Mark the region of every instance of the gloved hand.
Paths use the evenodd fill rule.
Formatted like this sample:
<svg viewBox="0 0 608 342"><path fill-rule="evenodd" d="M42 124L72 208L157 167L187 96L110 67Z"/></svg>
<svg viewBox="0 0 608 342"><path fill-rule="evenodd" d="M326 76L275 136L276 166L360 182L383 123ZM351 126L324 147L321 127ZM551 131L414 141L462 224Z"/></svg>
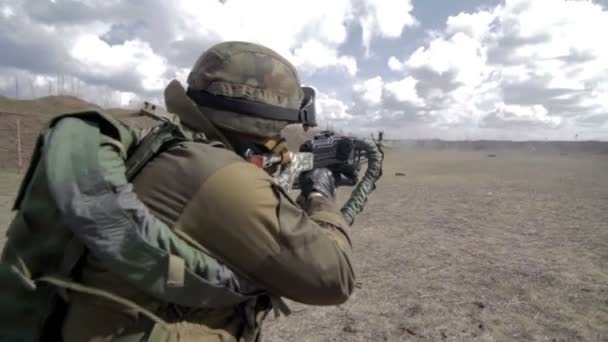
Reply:
<svg viewBox="0 0 608 342"><path fill-rule="evenodd" d="M334 177L331 171L325 168L318 168L300 175L301 195L308 198L311 193L317 193L329 199L335 199L336 186Z"/></svg>

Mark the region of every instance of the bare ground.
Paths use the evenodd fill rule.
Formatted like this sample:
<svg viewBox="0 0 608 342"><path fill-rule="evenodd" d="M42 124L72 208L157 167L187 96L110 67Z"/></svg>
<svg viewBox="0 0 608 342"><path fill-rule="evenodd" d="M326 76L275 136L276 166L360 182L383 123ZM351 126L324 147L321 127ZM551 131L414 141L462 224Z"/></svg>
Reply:
<svg viewBox="0 0 608 342"><path fill-rule="evenodd" d="M388 152L385 165L385 174L364 213L352 229L355 266L361 286L346 304L332 308L319 308L293 304L294 316L269 321L267 338L271 341L377 341L432 340L528 341L577 340L591 341L608 340L608 156L582 153L571 155L502 152L492 159L483 152L409 150ZM406 177L396 177L394 172L404 172Z"/></svg>
<svg viewBox="0 0 608 342"><path fill-rule="evenodd" d="M354 262L360 287L346 304L336 307L313 307L292 303L293 316L266 321L267 341L381 341L424 340L537 341L571 340L595 341L608 340L608 155L581 153L569 154L501 151L493 158L486 157L488 152L432 151L417 149L392 149L387 154L384 177L351 232L354 245ZM19 175L4 171L0 176L0 229L6 227L10 219L9 207L17 190ZM405 177L395 177L395 172L405 172Z"/></svg>
<svg viewBox="0 0 608 342"><path fill-rule="evenodd" d="M12 219L13 215L11 211L18 188L21 175L14 171L0 170L0 251L6 239L5 232Z"/></svg>

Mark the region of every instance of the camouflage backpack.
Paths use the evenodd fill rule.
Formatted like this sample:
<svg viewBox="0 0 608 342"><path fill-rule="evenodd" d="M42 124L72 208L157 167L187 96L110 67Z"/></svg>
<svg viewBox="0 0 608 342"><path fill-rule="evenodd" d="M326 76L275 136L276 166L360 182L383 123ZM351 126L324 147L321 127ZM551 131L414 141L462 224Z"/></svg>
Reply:
<svg viewBox="0 0 608 342"><path fill-rule="evenodd" d="M108 135L122 146L127 166L127 175L130 179L153 157L172 144L188 139L175 124L167 121L151 130L144 138L109 116L95 112L63 115L54 119L40 135L29 167L23 180L13 208L17 212L7 231L7 239L0 262L0 320L0 341L25 341L60 340L60 328L70 291L79 291L107 298L132 307L141 314L158 323L164 323L159 318L125 299L115 297L111 294L79 284L73 277L86 250L83 245L66 226L60 210L55 202L51 182L69 184L70 176L77 174L95 175L98 145L95 139L79 139L85 136L97 136L99 141ZM120 250L122 260L108 263L110 269L122 271L122 275L133 284L173 303L212 307L232 305L249 300L252 296L240 294L239 289L223 287L229 280L217 281L213 278L225 271L213 259L201 259L199 252L173 234L168 228L150 241L146 237L128 235L122 245L112 247ZM50 138L54 131L63 130L70 132L63 141L54 141ZM83 189L91 195L101 190L93 185L84 185ZM89 142L76 150L86 153L72 153L75 141ZM193 303L192 298L200 298L200 303ZM107 208L107 215L112 215L112 208Z"/></svg>

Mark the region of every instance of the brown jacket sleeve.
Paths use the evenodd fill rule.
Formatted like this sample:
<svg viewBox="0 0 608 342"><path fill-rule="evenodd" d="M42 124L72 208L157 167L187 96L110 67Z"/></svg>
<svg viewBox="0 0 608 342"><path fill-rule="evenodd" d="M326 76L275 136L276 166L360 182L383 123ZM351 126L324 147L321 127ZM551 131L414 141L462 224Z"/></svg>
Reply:
<svg viewBox="0 0 608 342"><path fill-rule="evenodd" d="M212 253L229 265L277 295L307 304L318 305L330 305L344 303L354 289L355 278L350 259L351 246L346 229L346 222L328 199L312 198L306 204L310 216L278 187L264 171L247 162L236 162L224 167L208 177L188 204L177 223L176 229L181 230L199 242Z"/></svg>

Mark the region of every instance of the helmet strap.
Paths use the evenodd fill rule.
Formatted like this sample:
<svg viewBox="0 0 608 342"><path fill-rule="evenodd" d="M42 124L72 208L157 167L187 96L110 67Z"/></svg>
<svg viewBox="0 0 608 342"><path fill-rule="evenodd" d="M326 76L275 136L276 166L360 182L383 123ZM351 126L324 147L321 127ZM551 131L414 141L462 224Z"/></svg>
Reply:
<svg viewBox="0 0 608 342"><path fill-rule="evenodd" d="M270 139L265 142L264 146L271 154L275 154L281 157L280 162L283 166L287 164L291 161L291 156L288 150L287 143L285 138L280 137L277 139Z"/></svg>
<svg viewBox="0 0 608 342"><path fill-rule="evenodd" d="M254 144L254 146L250 148L246 148L242 153L243 158L255 165L269 171L275 170L279 166L283 166L287 164L291 161L291 154L289 153L285 139L280 138L278 139L268 139L262 144Z"/></svg>

